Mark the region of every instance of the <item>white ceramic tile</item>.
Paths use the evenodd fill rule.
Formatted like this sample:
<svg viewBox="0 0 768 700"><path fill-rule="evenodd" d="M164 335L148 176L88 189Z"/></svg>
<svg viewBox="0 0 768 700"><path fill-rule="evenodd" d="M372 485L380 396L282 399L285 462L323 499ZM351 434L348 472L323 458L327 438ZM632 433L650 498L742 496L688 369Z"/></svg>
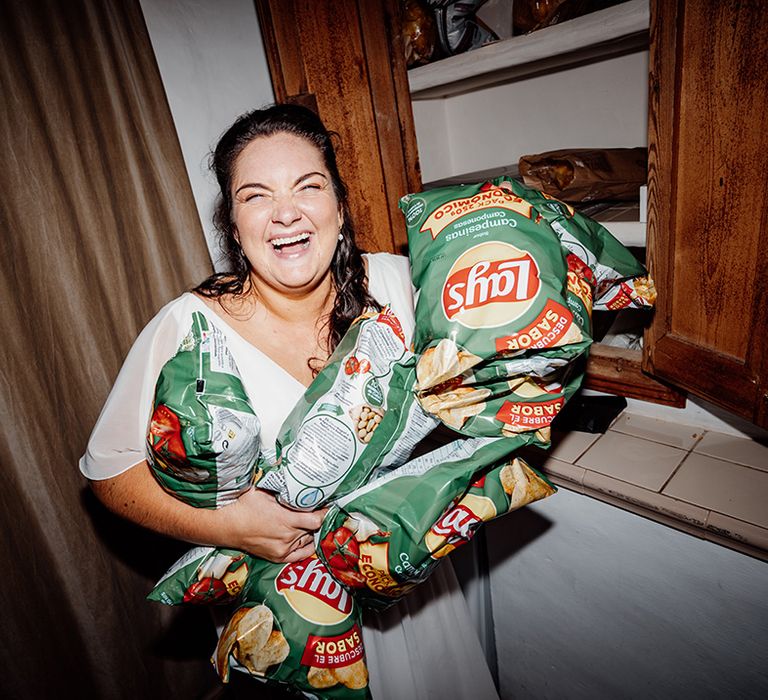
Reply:
<svg viewBox="0 0 768 700"><path fill-rule="evenodd" d="M567 482L566 486L579 490L585 473L585 469L550 457L542 466L542 471L548 476L559 482Z"/></svg>
<svg viewBox="0 0 768 700"><path fill-rule="evenodd" d="M652 510L646 506L630 500L622 495L617 495L609 490L602 490L591 487L585 484L582 488L582 492L586 495L670 527L674 528L703 540L707 532L701 526L692 524L679 518L666 515L656 510ZM595 473L587 471L584 482L590 481L590 477L596 477L609 478Z"/></svg>
<svg viewBox="0 0 768 700"><path fill-rule="evenodd" d="M712 511L707 522L707 539L713 539L712 535L722 538L736 540L765 551L768 555L768 529Z"/></svg>
<svg viewBox="0 0 768 700"><path fill-rule="evenodd" d="M578 431L560 432L553 431L552 436L552 445L549 451L550 456L562 461L572 464L593 445L602 434L587 433Z"/></svg>
<svg viewBox="0 0 768 700"><path fill-rule="evenodd" d="M762 527L768 527L768 472L743 466L697 453L691 452L663 490L664 494Z"/></svg>
<svg viewBox="0 0 768 700"><path fill-rule="evenodd" d="M661 494L597 473L587 471L583 480L584 487L598 491L651 511L659 515L678 521L687 526L700 529L704 529L709 514L708 510L674 498Z"/></svg>
<svg viewBox="0 0 768 700"><path fill-rule="evenodd" d="M613 431L609 431L593 444L582 457L577 460L576 465L654 491L659 491L671 476L686 454L683 450Z"/></svg>
<svg viewBox="0 0 768 700"><path fill-rule="evenodd" d="M644 416L631 414L624 412L611 427L611 430L686 450L690 450L704 434L703 430L696 427Z"/></svg>
<svg viewBox="0 0 768 700"><path fill-rule="evenodd" d="M693 451L732 462L754 467L768 472L768 447L754 440L711 431L706 433L700 442L695 447Z"/></svg>

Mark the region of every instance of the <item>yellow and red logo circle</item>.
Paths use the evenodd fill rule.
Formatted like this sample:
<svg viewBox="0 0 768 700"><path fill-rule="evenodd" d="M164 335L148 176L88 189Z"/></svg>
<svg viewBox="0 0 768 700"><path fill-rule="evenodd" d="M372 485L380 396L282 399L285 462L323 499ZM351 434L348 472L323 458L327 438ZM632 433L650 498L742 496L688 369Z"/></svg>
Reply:
<svg viewBox="0 0 768 700"><path fill-rule="evenodd" d="M470 248L457 258L449 271L442 290L442 308L447 319L470 328L490 328L508 324L523 315L531 306L541 287L538 265L533 257L526 251L504 242L489 241Z"/></svg>
<svg viewBox="0 0 768 700"><path fill-rule="evenodd" d="M346 588L336 581L321 561L315 557L286 565L275 578L275 587L278 593L282 595L297 614L309 622L321 625L332 625L343 621L351 614L353 607L352 598Z"/></svg>

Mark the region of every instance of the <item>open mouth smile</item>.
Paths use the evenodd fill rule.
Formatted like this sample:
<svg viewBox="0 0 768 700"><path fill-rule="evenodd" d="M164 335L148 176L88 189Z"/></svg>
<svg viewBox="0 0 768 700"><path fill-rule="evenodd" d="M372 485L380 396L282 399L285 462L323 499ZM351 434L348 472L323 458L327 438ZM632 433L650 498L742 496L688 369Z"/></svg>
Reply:
<svg viewBox="0 0 768 700"><path fill-rule="evenodd" d="M287 236L274 238L269 241L275 251L279 253L304 250L308 248L311 236L311 232L304 232L291 236Z"/></svg>

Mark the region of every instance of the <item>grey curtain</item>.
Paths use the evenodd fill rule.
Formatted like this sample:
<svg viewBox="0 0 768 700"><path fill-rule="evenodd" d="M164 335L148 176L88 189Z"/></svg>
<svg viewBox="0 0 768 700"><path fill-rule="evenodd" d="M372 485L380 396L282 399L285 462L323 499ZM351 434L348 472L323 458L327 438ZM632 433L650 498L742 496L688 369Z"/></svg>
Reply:
<svg viewBox="0 0 768 700"><path fill-rule="evenodd" d="M91 495L76 463L132 339L160 306L212 271L165 95L137 0L0 0L0 218L2 269L0 276L0 448L2 475L0 486L0 559L0 696L6 698L195 698L216 685L207 659L215 641L207 612L170 609L144 601L152 583L185 547L144 532L106 513Z"/></svg>

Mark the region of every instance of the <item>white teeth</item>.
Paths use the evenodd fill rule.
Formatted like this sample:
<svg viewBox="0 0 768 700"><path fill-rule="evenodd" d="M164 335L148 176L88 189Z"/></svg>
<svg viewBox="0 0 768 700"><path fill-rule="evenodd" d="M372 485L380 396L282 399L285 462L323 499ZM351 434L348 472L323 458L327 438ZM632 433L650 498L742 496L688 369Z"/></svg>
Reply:
<svg viewBox="0 0 768 700"><path fill-rule="evenodd" d="M286 237L270 240L271 244L276 248L291 244L300 243L308 241L310 237L310 233L303 233L290 237Z"/></svg>

